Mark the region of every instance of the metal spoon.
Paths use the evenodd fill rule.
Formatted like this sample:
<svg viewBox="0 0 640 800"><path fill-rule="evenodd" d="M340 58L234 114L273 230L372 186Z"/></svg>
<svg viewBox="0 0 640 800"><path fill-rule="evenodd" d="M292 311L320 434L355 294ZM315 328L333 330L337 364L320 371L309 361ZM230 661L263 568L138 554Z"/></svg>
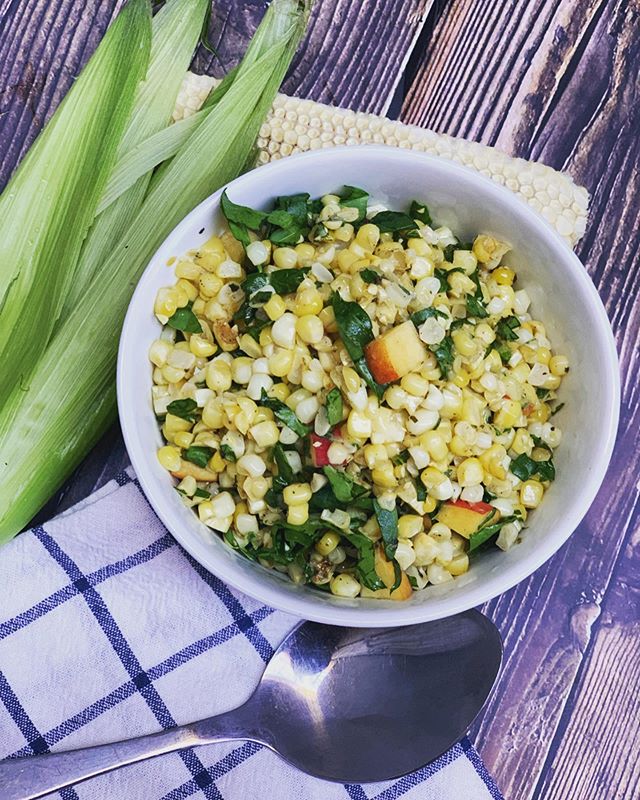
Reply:
<svg viewBox="0 0 640 800"><path fill-rule="evenodd" d="M500 636L494 625L477 611L469 611L454 617L409 627L382 629L347 629L306 622L294 629L276 651L253 695L244 705L218 716L162 732L125 741L55 754L0 761L0 783L3 800L30 800L128 764L192 746L239 739L251 740L264 744L300 770L323 779L344 782L382 781L413 771L441 755L462 736L484 704L499 669L502 653Z"/></svg>

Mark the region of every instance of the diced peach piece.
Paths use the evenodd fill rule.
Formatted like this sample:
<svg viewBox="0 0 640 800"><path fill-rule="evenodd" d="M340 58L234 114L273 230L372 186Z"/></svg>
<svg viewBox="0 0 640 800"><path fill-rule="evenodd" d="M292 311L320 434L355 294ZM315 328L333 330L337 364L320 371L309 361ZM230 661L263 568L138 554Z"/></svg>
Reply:
<svg viewBox="0 0 640 800"><path fill-rule="evenodd" d="M197 481L210 482L217 479L217 473L205 468L200 467L193 463L182 459L180 469L172 472L171 473L174 477L182 479L188 476L194 477Z"/></svg>
<svg viewBox="0 0 640 800"><path fill-rule="evenodd" d="M381 547L377 547L375 553L375 564L376 572L387 588L376 590L370 590L363 586L361 592L362 597L381 599L389 599L397 601L407 600L412 595L413 591L407 575L402 573L400 585L394 591L390 591L395 581L395 573L393 565L386 557Z"/></svg>
<svg viewBox="0 0 640 800"><path fill-rule="evenodd" d="M365 356L367 364L375 380L379 383L388 383L399 379L410 372L419 368L427 357L426 346L421 340L415 327L411 321L407 321L391 329L368 344L365 349Z"/></svg>
<svg viewBox="0 0 640 800"><path fill-rule="evenodd" d="M492 521L497 521L500 513L492 506L483 502L473 503L458 500L458 501L444 503L437 514L437 520L446 525L452 530L468 539L493 512Z"/></svg>

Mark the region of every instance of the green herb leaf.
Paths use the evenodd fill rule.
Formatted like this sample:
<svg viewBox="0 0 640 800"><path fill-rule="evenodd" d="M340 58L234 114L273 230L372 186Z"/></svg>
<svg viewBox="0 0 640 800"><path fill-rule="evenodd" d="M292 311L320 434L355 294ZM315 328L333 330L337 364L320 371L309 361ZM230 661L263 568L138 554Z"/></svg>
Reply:
<svg viewBox="0 0 640 800"><path fill-rule="evenodd" d="M276 398L269 398L265 390L262 388L261 395L260 404L272 410L276 418L301 437L305 436L310 432L310 428L299 420L293 410L292 410L281 401Z"/></svg>
<svg viewBox="0 0 640 800"><path fill-rule="evenodd" d="M382 233L387 232L398 233L406 236L412 232L417 232L417 227L415 221L408 215L402 212L390 211L381 211L373 216L371 220L379 229Z"/></svg>
<svg viewBox="0 0 640 800"><path fill-rule="evenodd" d="M397 466L407 462L410 456L409 449L404 449L396 456L391 459L393 464Z"/></svg>
<svg viewBox="0 0 640 800"><path fill-rule="evenodd" d="M470 536L468 552L471 553L494 536L496 536L505 525L518 519L517 515L513 515L503 518L492 524L484 524L479 528ZM493 513L489 518L493 518Z"/></svg>
<svg viewBox="0 0 640 800"><path fill-rule="evenodd" d="M392 592L396 590L400 586L402 579L402 571L399 562L395 558L391 559L394 570L394 582L390 590Z"/></svg>
<svg viewBox="0 0 640 800"><path fill-rule="evenodd" d="M201 488L197 488L194 493L194 497L200 498L205 500L211 498L211 493Z"/></svg>
<svg viewBox="0 0 640 800"><path fill-rule="evenodd" d="M365 283L374 284L378 284L382 281L382 276L374 270L367 268L360 271L360 275L362 279Z"/></svg>
<svg viewBox="0 0 640 800"><path fill-rule="evenodd" d="M202 328L198 319L191 309L191 303L186 306L177 309L175 313L168 319L167 324L174 329L191 333L202 333Z"/></svg>
<svg viewBox="0 0 640 800"><path fill-rule="evenodd" d="M274 289L277 294L283 295L295 292L307 275L309 268L278 269L268 275L268 282Z"/></svg>
<svg viewBox="0 0 640 800"><path fill-rule="evenodd" d="M552 410L550 414L550 418L552 417L559 412L565 405L564 401L558 405Z"/></svg>
<svg viewBox="0 0 640 800"><path fill-rule="evenodd" d="M274 460L278 468L278 477L288 485L293 482L293 471L289 462L285 455L284 449L280 443L277 443L273 448L272 452Z"/></svg>
<svg viewBox="0 0 640 800"><path fill-rule="evenodd" d="M366 487L356 482L348 473L338 470L331 466L325 466L323 469L325 475L328 479L332 490L336 498L339 502L346 503L363 495L369 491Z"/></svg>
<svg viewBox="0 0 640 800"><path fill-rule="evenodd" d="M426 204L414 200L411 204L409 213L412 219L420 221L427 225L432 226L432 219L428 208Z"/></svg>
<svg viewBox="0 0 640 800"><path fill-rule="evenodd" d="M358 560L356 568L359 579L364 586L372 590L384 589L385 585L378 575L375 569L375 552L373 543L365 534L353 532L343 534L344 538L358 551Z"/></svg>
<svg viewBox="0 0 640 800"><path fill-rule="evenodd" d="M230 446L226 444L222 444L220 448L220 453L222 457L228 462L235 463L237 459L235 453Z"/></svg>
<svg viewBox="0 0 640 800"><path fill-rule="evenodd" d="M454 354L454 346L453 341L450 335L448 335L437 345L430 346L431 351L435 354L443 378L447 378L449 371L453 368Z"/></svg>
<svg viewBox="0 0 640 800"><path fill-rule="evenodd" d="M358 303L344 301L338 293L333 293L332 298L332 304L340 337L344 344L358 371L378 397L382 397L385 387L374 380L364 357L364 347L374 339L371 320L366 312Z"/></svg>
<svg viewBox="0 0 640 800"><path fill-rule="evenodd" d="M190 398L186 398L173 401L167 405L167 412L190 422L194 422L196 418L195 412L197 408L197 404L196 401Z"/></svg>
<svg viewBox="0 0 640 800"><path fill-rule="evenodd" d="M481 298L467 294L466 299L466 308L469 316L477 318L485 318L489 316L487 309L485 307Z"/></svg>
<svg viewBox="0 0 640 800"><path fill-rule="evenodd" d="M326 408L329 425L332 427L338 424L342 421L343 413L343 402L341 393L338 388L334 388L327 394L326 401Z"/></svg>
<svg viewBox="0 0 640 800"><path fill-rule="evenodd" d="M369 195L366 191L357 187L349 186L344 186L340 198L340 205L343 206L355 208L358 210L358 217L356 222L360 222L364 220L366 216L367 207Z"/></svg>
<svg viewBox="0 0 640 800"><path fill-rule="evenodd" d="M373 502L375 514L381 531L386 556L390 560L394 559L395 554L398 542L398 513L394 502L394 508L390 510L381 506L376 498Z"/></svg>
<svg viewBox="0 0 640 800"><path fill-rule="evenodd" d="M441 268L436 268L434 271L434 275L440 282L440 291L443 293L447 293L450 287L447 279L449 275L455 272L463 272L464 274L464 269L460 267L455 267L449 270Z"/></svg>
<svg viewBox="0 0 640 800"><path fill-rule="evenodd" d="M544 481L553 481L555 478L555 468L552 459L545 461L536 461L532 459L524 453L517 456L511 463L509 468L512 473L521 480L525 481L531 478L532 476L537 475Z"/></svg>
<svg viewBox="0 0 640 800"><path fill-rule="evenodd" d="M420 479L421 478L416 478L415 482L417 497L418 502L424 502L427 497L427 493L426 488Z"/></svg>
<svg viewBox="0 0 640 800"><path fill-rule="evenodd" d="M518 335L514 330L522 325L516 316L511 315L498 321L496 327L497 336L506 341L514 341L518 339Z"/></svg>
<svg viewBox="0 0 640 800"><path fill-rule="evenodd" d="M203 468L207 466L208 462L215 452L213 448L207 446L197 445L192 445L183 452L184 459L193 463Z"/></svg>
<svg viewBox="0 0 640 800"><path fill-rule="evenodd" d="M221 200L221 209L229 225L231 231L235 238L239 240L245 247L249 245L251 240L248 234L248 230L259 231L264 222L267 215L263 212L257 211L248 207L233 203L228 197L226 190L222 193Z"/></svg>
<svg viewBox="0 0 640 800"><path fill-rule="evenodd" d="M430 306L429 308L425 308L411 314L411 320L417 328L428 319L433 317L447 319L447 314L444 312Z"/></svg>

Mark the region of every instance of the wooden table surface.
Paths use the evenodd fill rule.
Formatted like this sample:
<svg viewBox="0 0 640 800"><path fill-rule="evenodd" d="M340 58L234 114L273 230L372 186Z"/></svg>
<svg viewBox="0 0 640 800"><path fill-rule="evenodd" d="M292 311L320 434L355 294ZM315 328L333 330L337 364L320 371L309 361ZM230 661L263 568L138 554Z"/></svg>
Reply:
<svg viewBox="0 0 640 800"><path fill-rule="evenodd" d="M285 84L286 92L344 106L390 115L441 132L472 139L566 171L591 192L590 223L577 251L597 286L616 334L623 375L623 407L617 447L606 481L585 521L558 554L527 580L483 608L499 627L505 642L505 665L491 698L471 735L507 799L517 800L630 800L640 798L640 586L638 485L640 458L640 385L638 373L640 258L640 0L317 0L308 35ZM0 0L0 186L11 172L96 45L120 3L116 0ZM195 69L216 74L234 64L265 6L256 0L218 0L211 19L211 39L217 46L219 62L202 49L195 58ZM43 518L73 503L113 476L128 461L116 426L44 511Z"/></svg>

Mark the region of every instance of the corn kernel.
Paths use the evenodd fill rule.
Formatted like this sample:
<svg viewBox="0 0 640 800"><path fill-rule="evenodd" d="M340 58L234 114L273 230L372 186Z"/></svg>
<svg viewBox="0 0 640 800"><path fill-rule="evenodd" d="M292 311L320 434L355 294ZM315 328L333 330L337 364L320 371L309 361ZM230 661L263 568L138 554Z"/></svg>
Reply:
<svg viewBox="0 0 640 800"><path fill-rule="evenodd" d="M398 536L402 538L411 538L415 536L424 529L424 523L422 517L417 515L411 515L407 514L400 517L398 521Z"/></svg>
<svg viewBox="0 0 640 800"><path fill-rule="evenodd" d="M295 344L296 324L296 316L289 312L285 312L278 320L274 322L271 331L271 336L274 344L287 349L292 350Z"/></svg>
<svg viewBox="0 0 640 800"><path fill-rule="evenodd" d="M216 452L209 461L208 465L211 470L217 472L221 472L225 469L226 465L220 453Z"/></svg>
<svg viewBox="0 0 640 800"><path fill-rule="evenodd" d="M303 525L308 521L309 515L309 506L307 502L289 506L287 513L287 522L292 525Z"/></svg>
<svg viewBox="0 0 640 800"><path fill-rule="evenodd" d="M515 272L507 266L501 266L492 271L491 277L500 285L511 286L515 279Z"/></svg>
<svg viewBox="0 0 640 800"><path fill-rule="evenodd" d="M171 446L162 446L157 452L157 457L162 467L170 471L176 471L180 469L181 463L180 451L176 448Z"/></svg>
<svg viewBox="0 0 640 800"><path fill-rule="evenodd" d="M460 553L447 563L447 569L450 574L456 576L461 575L467 572L469 568L469 557L467 553Z"/></svg>
<svg viewBox="0 0 640 800"><path fill-rule="evenodd" d="M549 368L553 376L561 377L561 376L565 375L569 368L569 361L567 357L563 355L552 356L549 362Z"/></svg>
<svg viewBox="0 0 640 800"><path fill-rule="evenodd" d="M285 503L290 506L306 503L311 499L312 494L310 485L307 483L293 483L283 489L283 499Z"/></svg>
<svg viewBox="0 0 640 800"><path fill-rule="evenodd" d="M273 386L268 393L269 397L277 399L283 402L288 398L290 394L290 390L286 383L278 383Z"/></svg>
<svg viewBox="0 0 640 800"><path fill-rule="evenodd" d="M298 264L298 256L295 250L289 247L281 247L275 249L273 252L273 263L279 268L294 269Z"/></svg>
<svg viewBox="0 0 640 800"><path fill-rule="evenodd" d="M470 335L465 330L455 330L451 336L455 346L459 353L464 356L467 357L473 356L477 351L477 346Z"/></svg>
<svg viewBox="0 0 640 800"><path fill-rule="evenodd" d="M273 321L278 319L286 312L286 305L284 300L279 294L272 294L269 300L263 307L266 314Z"/></svg>
<svg viewBox="0 0 640 800"><path fill-rule="evenodd" d="M439 551L438 542L427 533L422 532L417 534L412 540L413 547L415 555L415 562L416 566L425 566L432 563L436 558Z"/></svg>
<svg viewBox="0 0 640 800"><path fill-rule="evenodd" d="M185 374L184 370L173 367L169 365L165 365L161 370L163 378L169 383L177 383L185 378Z"/></svg>
<svg viewBox="0 0 640 800"><path fill-rule="evenodd" d="M276 377L285 377L291 368L293 361L293 351L289 349L277 348L268 360L268 367L270 374Z"/></svg>
<svg viewBox="0 0 640 800"><path fill-rule="evenodd" d="M264 421L252 426L249 430L249 434L260 448L265 448L273 446L279 441L279 430L274 421Z"/></svg>
<svg viewBox="0 0 640 800"><path fill-rule="evenodd" d="M426 397L429 390L429 381L417 373L410 373L402 377L400 384L402 389L409 393L411 395L417 397Z"/></svg>
<svg viewBox="0 0 640 800"><path fill-rule="evenodd" d="M333 595L345 598L353 598L357 597L361 590L361 585L357 579L348 573L339 573L330 580L330 590Z"/></svg>
<svg viewBox="0 0 640 800"><path fill-rule="evenodd" d="M457 468L457 476L458 482L462 487L478 485L484 480L484 471L481 462L476 458L471 457L466 459L459 464Z"/></svg>
<svg viewBox="0 0 640 800"><path fill-rule="evenodd" d="M215 354L218 348L216 344L209 341L202 336L195 334L189 338L189 347L191 352L198 358L207 358Z"/></svg>
<svg viewBox="0 0 640 800"><path fill-rule="evenodd" d="M303 266L307 266L312 262L315 256L315 247L308 242L304 242L299 244L294 248L299 262Z"/></svg>
<svg viewBox="0 0 640 800"><path fill-rule="evenodd" d="M397 482L391 462L386 462L388 463L375 467L371 472L371 476L374 484L383 488L394 488L397 484Z"/></svg>
<svg viewBox="0 0 640 800"><path fill-rule="evenodd" d="M163 367L167 362L167 360L172 350L172 345L170 342L160 339L153 342L149 350L149 358L154 365L158 367Z"/></svg>
<svg viewBox="0 0 640 800"><path fill-rule="evenodd" d="M174 435L173 440L176 445L181 448L185 449L189 447L192 443L194 438L194 433L187 431L179 431Z"/></svg>
<svg viewBox="0 0 640 800"><path fill-rule="evenodd" d="M254 453L246 454L239 458L236 465L239 474L243 475L247 475L252 478L257 478L262 476L266 469L266 465L263 459L258 455Z"/></svg>
<svg viewBox="0 0 640 800"><path fill-rule="evenodd" d="M321 294L314 288L305 289L298 293L293 308L295 315L299 317L307 315L316 315L323 309L323 302Z"/></svg>
<svg viewBox="0 0 640 800"><path fill-rule="evenodd" d="M307 344L317 344L324 337L324 328L322 322L318 316L314 314L299 316L296 323L296 331L301 340Z"/></svg>
<svg viewBox="0 0 640 800"><path fill-rule="evenodd" d="M349 436L358 439L365 439L371 436L372 432L372 420L360 411L352 410L349 415L347 422L347 431Z"/></svg>
<svg viewBox="0 0 640 800"><path fill-rule="evenodd" d="M227 363L219 360L208 363L205 374L205 380L208 388L218 393L226 391L231 387L232 381L232 376L231 369Z"/></svg>
<svg viewBox="0 0 640 800"><path fill-rule="evenodd" d="M520 500L523 506L528 509L532 509L537 508L541 501L544 493L544 487L538 480L527 480L520 485Z"/></svg>
<svg viewBox="0 0 640 800"><path fill-rule="evenodd" d="M337 548L340 543L340 535L334 532L327 532L316 542L314 550L325 557Z"/></svg>
<svg viewBox="0 0 640 800"><path fill-rule="evenodd" d="M240 338L238 344L239 348L250 358L260 358L262 355L261 345L249 334L245 333Z"/></svg>

